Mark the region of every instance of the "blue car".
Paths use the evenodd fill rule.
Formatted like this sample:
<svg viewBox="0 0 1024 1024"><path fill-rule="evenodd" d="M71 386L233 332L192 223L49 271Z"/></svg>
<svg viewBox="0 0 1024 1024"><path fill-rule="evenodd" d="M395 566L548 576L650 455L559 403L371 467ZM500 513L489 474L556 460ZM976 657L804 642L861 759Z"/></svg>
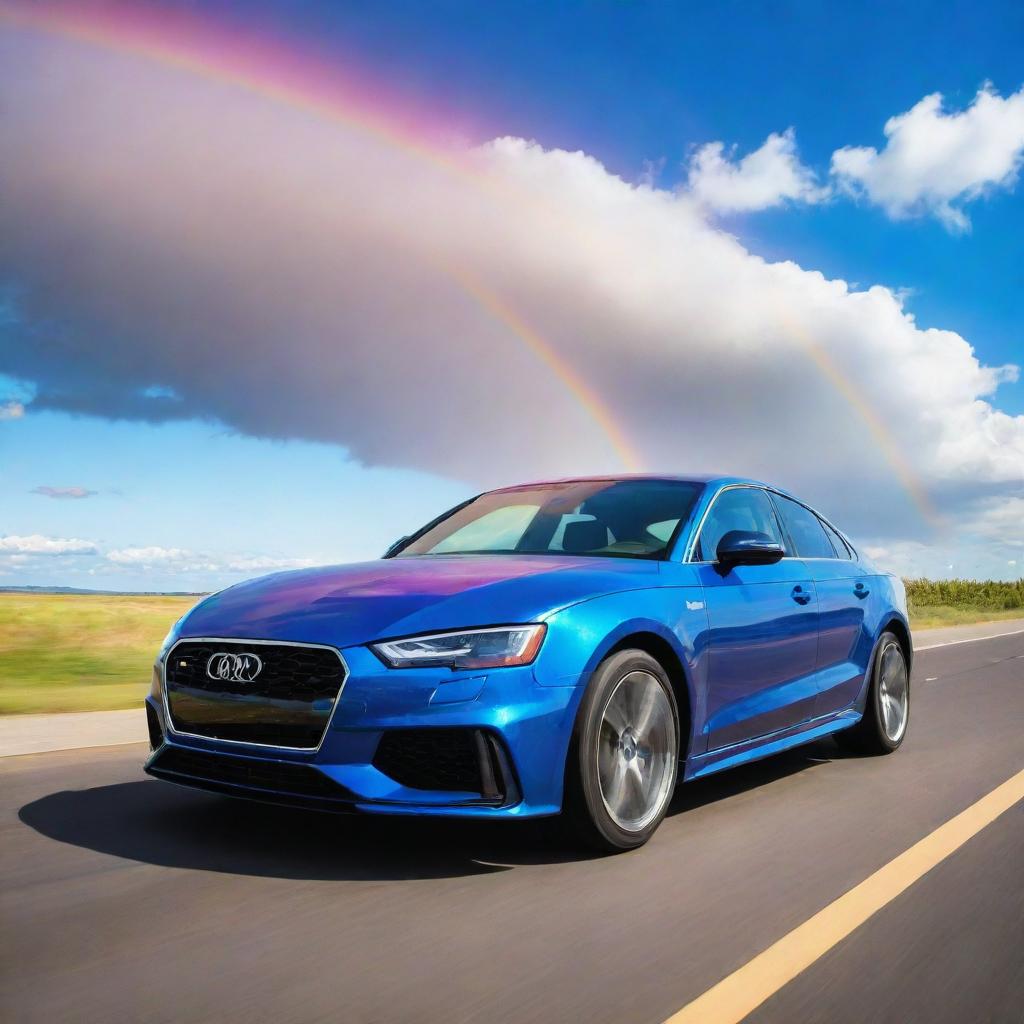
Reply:
<svg viewBox="0 0 1024 1024"><path fill-rule="evenodd" d="M235 586L200 601L171 631L159 652L146 705L153 751L145 769L160 779L226 794L314 808L391 814L513 819L555 815L577 838L607 852L635 848L648 840L663 819L678 781L697 778L831 734L857 751L880 754L899 748L907 730L912 646L902 582L872 566L845 535L806 504L777 488L744 479L647 477L569 479L504 488L476 496L396 543L378 561L276 574Z"/></svg>

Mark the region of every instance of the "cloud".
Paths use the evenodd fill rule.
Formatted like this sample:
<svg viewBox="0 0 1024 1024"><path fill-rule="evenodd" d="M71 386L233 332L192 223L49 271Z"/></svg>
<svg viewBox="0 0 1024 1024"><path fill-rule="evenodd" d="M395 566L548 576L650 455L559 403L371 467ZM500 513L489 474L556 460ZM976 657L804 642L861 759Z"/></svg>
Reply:
<svg viewBox="0 0 1024 1024"><path fill-rule="evenodd" d="M976 503L972 514L968 519L966 524L971 531L985 538L992 543L1020 549L1024 549L1024 494L982 498Z"/></svg>
<svg viewBox="0 0 1024 1024"><path fill-rule="evenodd" d="M702 205L717 212L728 213L760 210L781 205L786 201L810 203L822 202L829 197L829 189L819 185L813 171L801 163L797 150L794 131L791 127L781 134L771 133L761 147L736 161L734 148L727 155L723 142L711 142L699 148L690 161L688 175L688 192Z"/></svg>
<svg viewBox="0 0 1024 1024"><path fill-rule="evenodd" d="M96 542L74 538L55 538L35 534L0 536L0 570L7 575L46 572L43 562L50 566L57 558L63 575L85 573L95 575L99 572L113 573L112 580L127 574L137 578L160 581L178 577L189 577L193 582L214 579L230 582L232 578L241 578L320 564L319 560L308 557L283 557L249 552L212 554L179 547L166 547L158 545L136 545L113 548L104 552Z"/></svg>
<svg viewBox="0 0 1024 1024"><path fill-rule="evenodd" d="M31 493L40 495L55 499L63 500L72 499L82 499L94 496L97 492L80 486L60 487L55 487L47 485L42 485L33 489Z"/></svg>
<svg viewBox="0 0 1024 1024"><path fill-rule="evenodd" d="M925 543L912 539L885 540L864 544L865 552L882 567L910 578L942 578L954 574L959 577L978 579L1016 579L1021 575L1017 567L1024 552L1024 492L982 495L964 503L954 529L947 530Z"/></svg>
<svg viewBox="0 0 1024 1024"><path fill-rule="evenodd" d="M864 550L876 565L908 579L939 579L952 577L979 580L1015 580L1020 577L1016 560L1003 558L998 550L976 542L965 543L960 539L945 539L935 543L924 543L916 541L900 541L882 545L867 545Z"/></svg>
<svg viewBox="0 0 1024 1024"><path fill-rule="evenodd" d="M142 547L130 547L108 551L106 558L115 563L131 565L150 565L158 563L179 562L184 559L194 557L188 550L177 548L165 548L158 546L146 546Z"/></svg>
<svg viewBox="0 0 1024 1024"><path fill-rule="evenodd" d="M890 118L883 127L887 142L881 151L869 146L842 147L832 155L831 172L839 187L855 195L862 195L896 219L926 215L936 216L952 232L968 231L970 222L962 206L995 189L1010 189L1015 185L1024 155L1024 88L1004 98L986 84L965 110L947 112L939 92L926 96L906 112Z"/></svg>
<svg viewBox="0 0 1024 1024"><path fill-rule="evenodd" d="M165 572L184 573L234 573L251 575L273 571L308 567L317 564L315 559L288 557L284 558L260 555L226 556L214 556L179 548L167 548L159 546L134 546L110 550L106 556L109 561L119 566L161 570Z"/></svg>
<svg viewBox="0 0 1024 1024"><path fill-rule="evenodd" d="M643 468L680 472L729 471L775 480L814 501L855 536L924 536L919 491L928 491L954 523L983 485L996 501L1024 476L1024 418L999 411L992 397L1018 370L984 365L960 334L917 325L902 296L882 286L860 290L789 262L768 263L712 224L693 196L623 182L591 157L504 137L472 150L424 150L337 120L319 119L235 87L72 42L15 33L0 46L1 130L8 156L0 185L0 282L9 281L16 314L0 325L0 372L33 383L33 408L125 419L201 418L261 438L300 438L337 443L365 464L412 467L483 486L545 476L622 470L632 448ZM792 140L779 135L768 151L785 156ZM187 487L187 466L167 467Z"/></svg>
<svg viewBox="0 0 1024 1024"><path fill-rule="evenodd" d="M16 419L23 417L25 410L24 404L17 401L12 400L0 402L0 421Z"/></svg>
<svg viewBox="0 0 1024 1024"><path fill-rule="evenodd" d="M96 554L97 548L93 542L74 538L53 538L34 534L24 536L12 535L0 536L0 553L9 553L17 555L58 555L81 554Z"/></svg>
<svg viewBox="0 0 1024 1024"><path fill-rule="evenodd" d="M290 557L286 558L265 556L229 557L223 564L222 568L226 571L244 573L268 572L310 567L318 564L315 559Z"/></svg>

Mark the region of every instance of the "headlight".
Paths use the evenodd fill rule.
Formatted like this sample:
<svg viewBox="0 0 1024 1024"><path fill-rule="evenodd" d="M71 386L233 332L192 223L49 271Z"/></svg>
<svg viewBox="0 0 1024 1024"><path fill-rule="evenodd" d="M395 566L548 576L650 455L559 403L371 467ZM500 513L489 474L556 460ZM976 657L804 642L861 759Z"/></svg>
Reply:
<svg viewBox="0 0 1024 1024"><path fill-rule="evenodd" d="M482 669L530 664L535 659L546 631L545 624L525 625L426 635L372 644L371 648L385 663L394 668L435 667L440 666L455 669Z"/></svg>

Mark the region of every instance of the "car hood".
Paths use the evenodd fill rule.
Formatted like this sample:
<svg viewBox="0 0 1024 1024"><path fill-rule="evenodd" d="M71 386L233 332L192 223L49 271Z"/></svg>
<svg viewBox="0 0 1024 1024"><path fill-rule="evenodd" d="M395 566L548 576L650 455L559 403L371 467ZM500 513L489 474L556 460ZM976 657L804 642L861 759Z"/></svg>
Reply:
<svg viewBox="0 0 1024 1024"><path fill-rule="evenodd" d="M659 572L659 562L636 559L567 556L455 555L400 558L280 573L242 583L204 599L179 623L178 634L183 637L230 637L300 641L346 647L386 637L458 628L534 621L559 608L607 593L649 587Z"/></svg>

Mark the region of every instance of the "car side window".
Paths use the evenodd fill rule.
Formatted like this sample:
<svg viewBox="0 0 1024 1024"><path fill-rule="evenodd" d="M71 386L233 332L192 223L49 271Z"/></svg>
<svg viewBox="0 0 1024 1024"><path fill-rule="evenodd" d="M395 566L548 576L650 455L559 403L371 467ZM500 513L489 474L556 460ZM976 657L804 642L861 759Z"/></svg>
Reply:
<svg viewBox="0 0 1024 1024"><path fill-rule="evenodd" d="M753 531L765 534L778 543L783 543L776 516L770 500L765 492L755 487L734 487L722 491L713 502L701 529L696 557L703 561L716 561L718 544L723 536L731 530Z"/></svg>
<svg viewBox="0 0 1024 1024"><path fill-rule="evenodd" d="M824 520L820 520L823 527L832 543L837 555L841 559L852 560L853 556L852 552L849 547L840 535Z"/></svg>
<svg viewBox="0 0 1024 1024"><path fill-rule="evenodd" d="M822 558L835 559L837 555L821 522L813 512L793 500L774 493L773 498L795 548L795 554L802 558Z"/></svg>

